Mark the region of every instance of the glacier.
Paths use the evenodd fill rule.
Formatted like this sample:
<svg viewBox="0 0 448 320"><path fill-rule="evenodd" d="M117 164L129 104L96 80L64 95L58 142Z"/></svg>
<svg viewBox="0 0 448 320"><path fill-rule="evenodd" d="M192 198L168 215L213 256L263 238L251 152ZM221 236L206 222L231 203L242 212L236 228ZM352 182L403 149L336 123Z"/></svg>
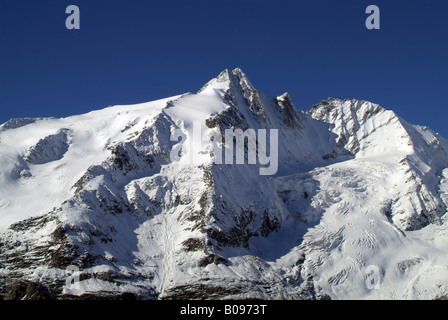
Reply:
<svg viewBox="0 0 448 320"><path fill-rule="evenodd" d="M194 94L187 93L155 101L133 105L120 105L64 118L11 119L0 127L0 299L86 299L90 298L187 299L446 299L448 295L448 231L446 227L448 199L448 141L427 127L409 124L392 111L368 101L330 98L323 100L306 111L297 109L288 93L269 98L254 87L242 70L223 71ZM273 175L259 175L260 164L218 164L213 162L213 133L224 134L226 129L278 130L278 171ZM209 133L209 139L193 146L195 120ZM80 269L78 286L67 285L67 270L72 265ZM187 142L174 162L170 156L179 146L172 134L181 131ZM229 141L222 141L223 147L233 147ZM247 151L257 146L247 144Z"/></svg>

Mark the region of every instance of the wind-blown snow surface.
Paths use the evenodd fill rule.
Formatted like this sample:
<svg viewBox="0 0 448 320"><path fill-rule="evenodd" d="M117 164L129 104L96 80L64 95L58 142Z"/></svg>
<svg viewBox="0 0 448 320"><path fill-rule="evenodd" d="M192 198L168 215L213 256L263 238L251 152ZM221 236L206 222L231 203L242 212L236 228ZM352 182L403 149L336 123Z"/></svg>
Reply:
<svg viewBox="0 0 448 320"><path fill-rule="evenodd" d="M122 297L126 294L145 299L248 298L283 299L430 299L446 297L448 292L448 231L446 227L448 198L448 142L430 129L409 124L392 112L366 101L329 99L304 112L295 108L288 94L270 98L257 91L240 69L224 71L195 94L186 94L143 104L112 107L66 118L12 119L0 127L0 294L5 298L33 298ZM260 164L213 164L212 134L229 129L278 129L278 172L272 176L259 175ZM72 265L81 269L79 286L66 284L66 268ZM199 121L205 134L203 143L194 140L194 121ZM179 131L186 137L182 150L172 134ZM177 154L175 162L169 157Z"/></svg>

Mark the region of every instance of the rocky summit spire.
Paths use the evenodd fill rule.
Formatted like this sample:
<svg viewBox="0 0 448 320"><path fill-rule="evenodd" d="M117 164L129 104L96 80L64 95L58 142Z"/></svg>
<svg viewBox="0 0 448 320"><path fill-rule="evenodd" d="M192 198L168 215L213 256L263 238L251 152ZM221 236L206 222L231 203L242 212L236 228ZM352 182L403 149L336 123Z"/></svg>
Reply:
<svg viewBox="0 0 448 320"><path fill-rule="evenodd" d="M212 79L203 86L197 93L205 92L207 89L224 90L241 90L246 98L248 98L251 92L256 90L247 77L243 71L239 68L236 68L231 71L228 69L223 70L218 76Z"/></svg>

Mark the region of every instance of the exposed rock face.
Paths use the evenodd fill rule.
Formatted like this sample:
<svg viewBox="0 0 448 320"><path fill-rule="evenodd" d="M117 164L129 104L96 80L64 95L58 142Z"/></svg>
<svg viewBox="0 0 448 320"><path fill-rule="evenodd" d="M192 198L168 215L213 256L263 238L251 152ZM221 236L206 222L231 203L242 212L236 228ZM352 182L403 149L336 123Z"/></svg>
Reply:
<svg viewBox="0 0 448 320"><path fill-rule="evenodd" d="M448 234L445 223L448 200L448 142L427 128L410 125L392 112L366 101L329 99L314 106L307 112L297 110L287 93L273 99L258 92L240 69L226 70L210 81L198 92L133 106L115 106L71 118L11 120L1 126L0 229L0 296L5 299L217 299L250 298L279 299L408 298L443 298L448 294L447 249L443 244ZM278 130L278 171L273 175L259 175L260 164L214 163L213 133L219 132L223 138L219 143L225 149L235 144L224 139L225 129ZM382 290L371 290L367 285L366 267L376 265ZM201 139L201 148L196 150L193 121L198 121L207 133ZM79 286L67 284L68 267L80 268ZM184 145L172 136L179 130L182 134ZM247 143L246 154L259 146Z"/></svg>
<svg viewBox="0 0 448 320"><path fill-rule="evenodd" d="M23 157L26 162L34 164L41 164L52 161L60 160L67 151L69 146L68 141L68 130L62 129L55 134L47 136L44 138L38 141L38 143L30 148Z"/></svg>

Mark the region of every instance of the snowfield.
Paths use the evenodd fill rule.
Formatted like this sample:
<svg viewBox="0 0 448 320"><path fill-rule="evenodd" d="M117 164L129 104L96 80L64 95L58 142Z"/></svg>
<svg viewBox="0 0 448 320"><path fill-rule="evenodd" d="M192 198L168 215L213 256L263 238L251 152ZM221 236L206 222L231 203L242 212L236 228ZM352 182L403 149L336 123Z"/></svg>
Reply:
<svg viewBox="0 0 448 320"><path fill-rule="evenodd" d="M448 141L428 128L409 124L393 112L368 101L327 99L307 111L297 110L287 93L272 99L257 91L240 69L224 71L198 91L142 104L111 107L65 118L12 119L0 126L0 296L5 299L71 299L97 297L118 299L127 296L145 299L448 299L448 239L447 218L448 194ZM278 129L278 172L274 175L259 175L260 164L216 164L213 160L213 133L224 133L225 129ZM197 143L194 121L199 121L210 139ZM80 269L79 281L67 282L67 267ZM180 130L186 139L182 147L171 135ZM230 148L234 143L222 140L223 148Z"/></svg>

